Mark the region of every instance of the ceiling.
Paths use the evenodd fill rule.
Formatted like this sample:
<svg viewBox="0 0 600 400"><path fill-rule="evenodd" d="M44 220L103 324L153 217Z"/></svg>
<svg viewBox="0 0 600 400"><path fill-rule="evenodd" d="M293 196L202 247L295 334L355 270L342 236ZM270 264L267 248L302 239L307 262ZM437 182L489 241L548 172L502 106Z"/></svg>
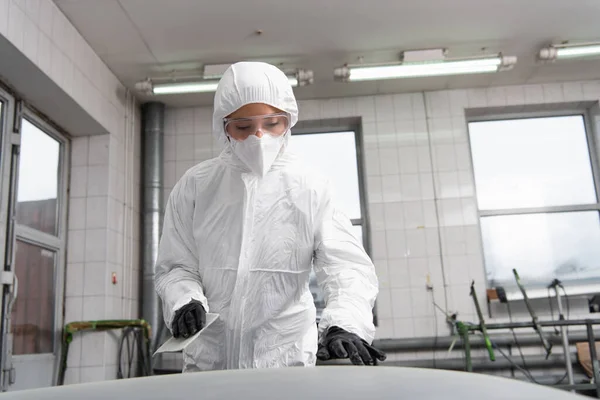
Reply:
<svg viewBox="0 0 600 400"><path fill-rule="evenodd" d="M566 61L541 65L535 57L541 47L556 41L600 41L600 0L376 0L362 1L340 0L104 0L53 0L118 78L128 87L145 77L165 75L171 71L196 70L203 64L218 64L246 60L260 60L292 67L311 69L315 74L315 84L295 90L299 99L323 98L468 87L478 87L600 78L600 60ZM450 58L481 54L482 50L519 56L518 63L512 71L490 74L352 83L333 82L333 69L347 63L355 63L362 56L365 63L397 60L401 50L441 48L448 48ZM169 107L212 104L213 93L159 96Z"/></svg>

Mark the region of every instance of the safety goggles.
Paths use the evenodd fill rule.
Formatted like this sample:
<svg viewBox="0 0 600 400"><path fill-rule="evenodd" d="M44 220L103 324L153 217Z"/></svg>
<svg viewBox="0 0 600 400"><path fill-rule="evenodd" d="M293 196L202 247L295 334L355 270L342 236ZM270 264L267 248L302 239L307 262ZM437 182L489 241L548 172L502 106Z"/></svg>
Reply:
<svg viewBox="0 0 600 400"><path fill-rule="evenodd" d="M290 126L290 118L288 114L284 113L279 113L275 114L269 114L244 118L233 118L235 119L224 118L224 129L228 136L235 140L242 141L260 131L264 134L268 134L275 137L281 136L287 132Z"/></svg>

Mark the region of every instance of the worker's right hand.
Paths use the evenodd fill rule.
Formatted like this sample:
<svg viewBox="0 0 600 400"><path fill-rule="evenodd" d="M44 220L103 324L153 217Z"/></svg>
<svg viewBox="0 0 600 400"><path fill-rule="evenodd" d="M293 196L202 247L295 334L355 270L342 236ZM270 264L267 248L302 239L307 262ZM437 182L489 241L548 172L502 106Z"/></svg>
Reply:
<svg viewBox="0 0 600 400"><path fill-rule="evenodd" d="M192 299L189 303L177 310L173 319L172 326L172 331L173 337L177 338L181 337L186 338L198 332L205 325L206 319L206 313L200 301Z"/></svg>

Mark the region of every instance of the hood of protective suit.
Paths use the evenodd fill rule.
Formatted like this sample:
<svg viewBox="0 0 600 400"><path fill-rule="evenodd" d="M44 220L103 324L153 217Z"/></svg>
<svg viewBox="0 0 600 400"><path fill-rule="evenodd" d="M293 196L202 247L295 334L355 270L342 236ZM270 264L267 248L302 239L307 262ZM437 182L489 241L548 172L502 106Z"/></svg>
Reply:
<svg viewBox="0 0 600 400"><path fill-rule="evenodd" d="M290 129L298 122L298 106L292 88L286 75L278 68L270 64L259 62L241 62L231 65L221 79L214 98L213 129L214 133L222 143L227 144L228 140L224 128L223 119L247 104L258 103L266 104L279 109L289 114L291 118Z"/></svg>

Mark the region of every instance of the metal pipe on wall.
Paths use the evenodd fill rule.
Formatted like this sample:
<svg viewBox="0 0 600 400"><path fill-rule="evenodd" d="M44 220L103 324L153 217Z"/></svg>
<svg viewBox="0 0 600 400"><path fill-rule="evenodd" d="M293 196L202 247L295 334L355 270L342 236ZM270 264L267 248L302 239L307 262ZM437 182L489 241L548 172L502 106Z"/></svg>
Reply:
<svg viewBox="0 0 600 400"><path fill-rule="evenodd" d="M437 349L448 349L452 343L457 339L453 336L443 336L441 337L407 338L403 339L382 339L374 341L374 345L384 351L390 352L409 351L423 351ZM495 334L490 336L491 341L498 346L511 346L516 345L514 338L512 334ZM517 334L518 344L522 346L541 345L538 334ZM570 333L568 338L570 343L587 342L587 331L575 331ZM482 336L471 335L470 342L471 347L484 347L485 344ZM553 344L560 344L562 339L560 335L552 335L546 338ZM456 341L455 348L462 348L461 341ZM594 331L596 335L600 335L600 331Z"/></svg>
<svg viewBox="0 0 600 400"><path fill-rule="evenodd" d="M165 104L158 102L149 102L142 106L143 140L142 153L142 250L142 318L150 323L152 330L151 353L157 348L164 323L162 317L162 310L160 301L155 291L154 266L157 259L159 240L162 229L163 217L163 186L164 136L164 124Z"/></svg>

